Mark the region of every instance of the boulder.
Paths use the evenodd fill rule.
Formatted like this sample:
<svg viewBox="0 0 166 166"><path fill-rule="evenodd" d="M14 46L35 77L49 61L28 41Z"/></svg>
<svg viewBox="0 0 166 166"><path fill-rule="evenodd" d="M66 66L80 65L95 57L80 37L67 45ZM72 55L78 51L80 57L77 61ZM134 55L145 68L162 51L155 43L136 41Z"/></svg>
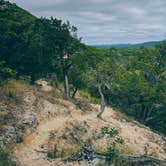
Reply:
<svg viewBox="0 0 166 166"><path fill-rule="evenodd" d="M49 92L53 90L54 88L52 86L51 87L47 81L40 79L39 81L38 79L35 83L40 86L42 91Z"/></svg>

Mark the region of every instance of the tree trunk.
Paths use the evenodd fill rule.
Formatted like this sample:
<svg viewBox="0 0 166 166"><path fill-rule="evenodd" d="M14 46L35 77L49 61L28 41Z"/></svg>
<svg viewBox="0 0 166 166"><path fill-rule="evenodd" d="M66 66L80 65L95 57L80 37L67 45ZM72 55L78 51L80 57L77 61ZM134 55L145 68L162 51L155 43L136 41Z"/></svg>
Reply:
<svg viewBox="0 0 166 166"><path fill-rule="evenodd" d="M151 107L145 106L145 107L143 111L143 123L146 123L147 119L150 117L151 113L153 110L153 105L149 106Z"/></svg>
<svg viewBox="0 0 166 166"><path fill-rule="evenodd" d="M68 70L65 65L64 58L63 54L62 56L61 54L61 64L63 75L64 89L65 96L69 99L70 97L69 85L68 76Z"/></svg>
<svg viewBox="0 0 166 166"><path fill-rule="evenodd" d="M72 98L74 98L77 92L78 88L76 86L72 95Z"/></svg>
<svg viewBox="0 0 166 166"><path fill-rule="evenodd" d="M142 123L144 123L146 118L146 108L147 110L146 106L144 106L142 118Z"/></svg>
<svg viewBox="0 0 166 166"><path fill-rule="evenodd" d="M65 94L68 99L70 98L69 84L68 79L67 71L64 70L63 75L64 73L64 84Z"/></svg>
<svg viewBox="0 0 166 166"><path fill-rule="evenodd" d="M97 117L98 118L102 119L102 115L104 111L105 107L105 100L104 95L102 91L101 84L99 84L98 87L98 91L100 95L101 98L100 109L98 114Z"/></svg>
<svg viewBox="0 0 166 166"><path fill-rule="evenodd" d="M149 108L148 106L148 108L147 115L145 120L145 124L148 123L149 119L153 118L152 117L151 115L154 110L154 107L152 103Z"/></svg>

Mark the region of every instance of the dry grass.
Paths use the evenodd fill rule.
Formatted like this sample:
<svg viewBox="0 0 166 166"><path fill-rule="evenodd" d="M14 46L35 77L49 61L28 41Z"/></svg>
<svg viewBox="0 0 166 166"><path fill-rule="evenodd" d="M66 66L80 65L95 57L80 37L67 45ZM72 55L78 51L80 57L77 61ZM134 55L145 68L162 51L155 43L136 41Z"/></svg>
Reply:
<svg viewBox="0 0 166 166"><path fill-rule="evenodd" d="M94 109L95 108L91 106L86 100L82 99L79 99L71 101L76 105L76 107L84 112L93 111Z"/></svg>
<svg viewBox="0 0 166 166"><path fill-rule="evenodd" d="M119 152L121 154L134 154L134 151L130 148L128 146L122 145L117 145L116 148L117 152Z"/></svg>
<svg viewBox="0 0 166 166"><path fill-rule="evenodd" d="M17 98L25 91L26 91L30 89L30 85L29 85L26 83L22 81L19 81L12 79L13 80L9 80L4 83L2 87L2 92L9 97L13 98Z"/></svg>
<svg viewBox="0 0 166 166"><path fill-rule="evenodd" d="M70 156L74 153L77 152L80 147L79 145L73 144L66 144L68 143L63 140L63 145L60 146L59 142L54 139L54 141L52 140L54 142L50 142L49 140L48 153L48 157L55 158L60 158L64 159Z"/></svg>
<svg viewBox="0 0 166 166"><path fill-rule="evenodd" d="M66 126L66 127L60 130L51 132L49 139L48 146L48 152L49 156L57 158L58 157L62 158L66 158L70 156L74 153L78 151L81 147L82 146L86 136L87 138L85 139L88 139L87 135L87 126L83 122L79 123L78 121L73 121L75 122L69 122Z"/></svg>

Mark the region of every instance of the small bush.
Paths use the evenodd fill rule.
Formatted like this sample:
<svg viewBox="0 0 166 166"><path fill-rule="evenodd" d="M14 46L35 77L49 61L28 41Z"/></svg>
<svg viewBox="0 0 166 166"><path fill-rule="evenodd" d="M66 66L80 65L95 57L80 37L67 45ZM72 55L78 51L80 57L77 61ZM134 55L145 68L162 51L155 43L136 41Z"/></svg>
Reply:
<svg viewBox="0 0 166 166"><path fill-rule="evenodd" d="M102 128L101 127L101 132L103 136L105 135L109 135L110 137L114 137L118 135L119 134L118 130L117 130L114 128L108 129L110 128L106 126Z"/></svg>
<svg viewBox="0 0 166 166"><path fill-rule="evenodd" d="M101 128L101 133L103 137L106 137L107 141L107 148L108 152L112 152L117 151L117 145L125 143L124 142L124 141L119 135L119 131L117 129L113 128L109 129L109 127L107 126L105 126Z"/></svg>
<svg viewBox="0 0 166 166"><path fill-rule="evenodd" d="M16 74L16 72L8 67L6 67L5 61L0 61L0 85L6 80L9 78L14 78Z"/></svg>

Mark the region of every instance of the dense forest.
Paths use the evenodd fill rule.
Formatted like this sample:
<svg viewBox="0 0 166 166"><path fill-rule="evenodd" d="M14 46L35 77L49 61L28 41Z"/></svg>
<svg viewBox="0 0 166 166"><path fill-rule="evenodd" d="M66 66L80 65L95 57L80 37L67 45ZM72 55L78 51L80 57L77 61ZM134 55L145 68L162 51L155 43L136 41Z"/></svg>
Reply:
<svg viewBox="0 0 166 166"><path fill-rule="evenodd" d="M64 22L55 18L37 18L15 5L2 0L0 2L0 84L3 85L7 79L23 79L33 84L36 79L43 78L48 78L55 87L62 83L64 84L64 92L67 98L74 98L78 90L81 90L89 93L94 97L101 100L101 111L97 116L101 118L104 108L106 104L111 105L119 110L136 119L144 124L161 133L166 134L166 63L166 43L162 43L151 48L140 47L140 48L119 49L114 47L108 48L98 48L85 45L81 41L77 34L77 29L75 26L71 26L69 22Z"/></svg>

